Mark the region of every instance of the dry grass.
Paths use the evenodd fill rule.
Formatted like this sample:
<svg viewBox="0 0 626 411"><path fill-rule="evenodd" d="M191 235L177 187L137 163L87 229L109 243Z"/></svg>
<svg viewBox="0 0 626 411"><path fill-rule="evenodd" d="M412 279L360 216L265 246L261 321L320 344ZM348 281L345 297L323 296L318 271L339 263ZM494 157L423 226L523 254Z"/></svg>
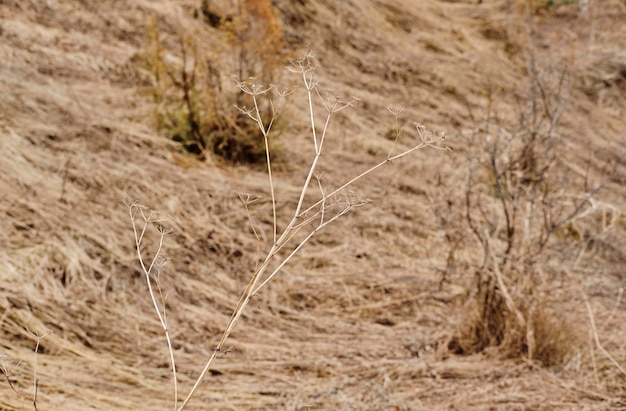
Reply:
<svg viewBox="0 0 626 411"><path fill-rule="evenodd" d="M471 409L579 409L610 410L626 408L626 377L599 350L592 335L583 291L593 312L598 339L619 365L626 365L626 309L619 290L624 287L626 227L624 141L624 9L619 1L592 1L589 15L578 20L575 5L540 17L541 52L552 53L575 43L578 72L562 131L568 140L561 159L575 183L562 189L564 201L571 201L575 186L586 178L607 185L598 198L599 207L562 235L584 238L585 265L575 265L570 277L554 280L549 299L556 329L566 312L585 341L565 363L550 367L488 351L464 357L452 355L443 345L457 325L471 273L463 271L478 249L465 241L452 246L445 233L461 225L457 212L465 176L463 130L472 126L487 102L486 91L497 90L503 98L501 112L513 114L518 81L524 74L523 55L496 34L511 26L510 42L523 41L523 26L508 23L507 1L485 1L481 4L394 0L386 2L277 2L290 39L314 51L321 64L320 81L335 94L360 97L362 104L336 117L337 138L329 144L324 178L335 185L386 155L392 143L384 137L395 124L384 108L392 102L406 105L401 121L415 120L449 131L455 152L443 156L419 151L411 162L400 162L355 187L372 201L317 238L251 304L190 409L387 409L394 410ZM30 333L53 332L42 340L37 360L39 409L170 409L172 397L167 347L133 252L133 238L124 201L136 200L173 217L164 252L172 261L161 277L179 373L180 390L187 391L211 354L255 263L256 243L236 192L249 192L269 198L263 170L198 163L150 128L151 100L141 93L145 84L135 65L150 13L161 17L164 27L199 26L190 14L194 1L3 2L1 10L0 121L0 211L3 215L0 236L0 351L15 389L32 395L36 341ZM275 175L277 199L295 199L308 161L306 123L294 120L286 151L288 160ZM32 400L16 395L4 380L0 385L0 409L32 409ZM271 202L261 201L250 209L265 238L271 238ZM307 105L301 95L288 114L296 120Z"/></svg>

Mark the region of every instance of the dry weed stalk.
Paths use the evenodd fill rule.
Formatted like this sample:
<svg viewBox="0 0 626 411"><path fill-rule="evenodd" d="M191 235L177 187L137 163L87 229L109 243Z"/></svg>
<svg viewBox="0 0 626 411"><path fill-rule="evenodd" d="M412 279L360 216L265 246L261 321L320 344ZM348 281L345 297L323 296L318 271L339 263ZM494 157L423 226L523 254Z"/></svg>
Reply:
<svg viewBox="0 0 626 411"><path fill-rule="evenodd" d="M273 221L273 239L270 248L257 266L232 313L219 341L187 396L177 409L181 410L185 408L210 370L219 354L224 351L225 344L252 297L261 291L302 248L314 235L355 208L366 204L365 200L348 189L352 184L387 164L425 147L443 148L436 145L445 139L444 133L432 133L420 124L415 124L420 140L413 146L395 154L392 149L385 159L350 179L336 189L326 190L317 172L333 114L352 106L356 99L324 98L319 90L312 56L308 55L300 60L293 61L290 71L299 74L307 97L310 126L314 155L300 192L296 207L289 222L279 234L276 201L269 144L269 137L279 107L272 102L270 93L277 92L282 99L292 92L278 89L276 85L262 86L246 82L238 82L239 89L253 100L252 108L236 107L256 123L265 141L268 181L271 194ZM129 208L135 234L137 254L148 284L148 288L156 311L166 335L174 376L176 380L174 357L170 337L164 312L163 303L159 304L152 282L151 273L155 266L159 267L159 258L165 233L160 226L161 220L152 213L146 214L145 208L137 204L131 204ZM149 265L144 262L142 240L148 225L156 225L160 235L158 247ZM318 98L326 112L322 130L317 130L315 102ZM239 198L243 203L258 241L259 237L248 211L248 205L255 199L249 194L240 194ZM263 119L260 101L261 97L270 99L270 119ZM319 189L319 199L309 206L304 202L310 191ZM142 230L138 232L135 220L140 215L144 224ZM175 403L178 407L177 389L175 384ZM398 132L393 148L397 147ZM396 117L397 112L390 110ZM312 183L315 178L317 184Z"/></svg>
<svg viewBox="0 0 626 411"><path fill-rule="evenodd" d="M154 308L165 335L168 347L170 358L170 364L172 369L175 404L175 409L178 402L178 389L176 367L170 332L169 332L165 307L166 296L164 295L160 286L159 279L160 270L167 264L168 260L161 257L164 238L169 232L160 224L168 220L159 218L155 212L147 212L147 208L135 203L128 205L135 241L135 248L137 253L137 257L145 277ZM151 226L155 227L159 235L159 240L158 245L154 253L147 266L144 256L142 245L145 237L146 231ZM141 216L142 226L140 231L137 222L137 215ZM160 302L156 299L158 294ZM157 290L154 289L155 285Z"/></svg>
<svg viewBox="0 0 626 411"><path fill-rule="evenodd" d="M11 379L10 373L3 355L0 356L0 374L3 374L11 390L21 397L27 398L31 400L35 411L38 411L37 401L39 389L38 368L37 364L38 362L38 355L41 343L41 341L47 337L52 331L47 330L43 333L36 333L26 329L27 333L35 339L36 343L34 351L33 378L33 387L32 394L30 395L20 391L16 388Z"/></svg>

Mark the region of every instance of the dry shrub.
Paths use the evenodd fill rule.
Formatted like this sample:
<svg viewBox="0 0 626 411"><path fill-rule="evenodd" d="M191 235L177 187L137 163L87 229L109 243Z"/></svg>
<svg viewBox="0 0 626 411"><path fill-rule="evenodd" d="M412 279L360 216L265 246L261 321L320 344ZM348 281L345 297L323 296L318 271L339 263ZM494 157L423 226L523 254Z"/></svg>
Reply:
<svg viewBox="0 0 626 411"><path fill-rule="evenodd" d="M282 30L277 17L269 1L242 2L236 10L215 6L205 1L200 6L205 24L193 31L189 29L180 29L173 36L176 49L168 50L156 20L151 21L145 55L146 69L150 72L157 127L165 131L171 139L180 143L186 152L204 158L208 151L229 162L254 164L265 162L265 145L262 134L235 107L248 107L253 102L250 98L239 93L233 77L240 81L259 82L272 85L277 76L277 70L285 61ZM277 126L271 147L275 156L280 153L276 141L280 134ZM267 117L271 117L272 107L264 104L260 109Z"/></svg>
<svg viewBox="0 0 626 411"><path fill-rule="evenodd" d="M512 296L515 306L513 310L507 305L506 300L496 283L495 276L490 274L486 283L482 272L476 272L476 293L468 299L463 308L463 314L452 337L448 342L447 347L453 353L463 355L472 354L495 348L500 356L507 358L526 358L546 366L562 365L582 346L583 334L575 326L573 321L550 305L544 296L538 297L530 289Z"/></svg>
<svg viewBox="0 0 626 411"><path fill-rule="evenodd" d="M593 198L599 188L580 183L580 192L560 162L562 146L559 124L569 98L571 61L566 58L555 64L554 59L540 62L533 45L532 20L530 15L531 45L528 54L528 90L519 92L523 97L513 112L503 115L495 107L502 107L490 96L486 115L469 134L467 187L464 194L466 229L471 232L482 250L482 258L470 264L474 276L470 283L462 319L448 344L449 349L458 354L472 354L493 347L504 357L522 357L548 365L561 364L578 346L579 339L567 316L557 316L556 302L548 298L561 283L565 274L561 268L574 261L582 243L572 238L560 238L557 234L561 229L591 211Z"/></svg>

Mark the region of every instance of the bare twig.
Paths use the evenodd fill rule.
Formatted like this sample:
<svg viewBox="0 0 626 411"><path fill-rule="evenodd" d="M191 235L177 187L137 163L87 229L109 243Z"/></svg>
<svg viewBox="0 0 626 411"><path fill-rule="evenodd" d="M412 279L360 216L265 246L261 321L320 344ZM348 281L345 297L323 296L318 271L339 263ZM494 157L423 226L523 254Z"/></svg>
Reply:
<svg viewBox="0 0 626 411"><path fill-rule="evenodd" d="M38 409L37 402L39 382L37 372L38 374L38 368L37 363L38 357L41 341L47 337L53 331L47 330L42 334L30 331L27 327L26 330L36 341L36 344L34 352L33 377L33 389L32 394L30 397L35 411ZM22 396L26 397L27 395L18 392L11 382L4 361L2 361L2 370L12 390Z"/></svg>
<svg viewBox="0 0 626 411"><path fill-rule="evenodd" d="M153 287L152 282L153 268L156 266L159 272L168 261L160 258L164 239L169 232L162 227L160 223L167 221L167 218L163 219L158 217L156 213L151 211L146 215L146 207L135 203L128 205L133 230L135 238L135 247L138 259L145 277L154 308L165 334L169 353L173 377L174 393L174 409L177 410L178 400L178 390L176 366L173 347L167 321L165 309L165 299L162 293L158 280L156 283L159 294L161 297L161 307L158 303L156 293ZM147 267L142 252L142 244L146 231L149 226L155 226L159 236L159 243L150 263ZM139 232L136 219L139 215L144 224Z"/></svg>
<svg viewBox="0 0 626 411"><path fill-rule="evenodd" d="M25 398L31 398L30 396L17 390L17 389L14 385L11 379L9 370L5 361L5 357L4 355L0 355L0 373L4 376L12 391L16 393L19 396Z"/></svg>
<svg viewBox="0 0 626 411"><path fill-rule="evenodd" d="M38 386L39 386L38 382L37 371L38 371L37 364L38 355L40 344L42 339L49 335L51 331L47 330L43 335L36 334L36 340L35 355L33 373L33 398L32 398L34 409L37 410L37 406Z"/></svg>

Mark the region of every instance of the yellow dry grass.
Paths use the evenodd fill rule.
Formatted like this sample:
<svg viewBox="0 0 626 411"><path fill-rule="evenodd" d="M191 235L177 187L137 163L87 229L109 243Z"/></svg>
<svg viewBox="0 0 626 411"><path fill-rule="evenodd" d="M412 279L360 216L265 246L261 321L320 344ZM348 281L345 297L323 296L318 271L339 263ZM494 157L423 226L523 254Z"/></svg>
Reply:
<svg viewBox="0 0 626 411"><path fill-rule="evenodd" d="M444 344L459 322L470 272L462 271L478 250L466 231L450 267L451 247L444 230L459 225L465 175L464 134L484 113L489 89L504 97L499 109L504 117L515 112L510 97L522 93L524 52L506 49L524 40L523 17L507 9L507 1L462 2L422 1L277 1L294 54L311 48L321 65L318 74L322 86L339 95L359 97L361 104L336 116L323 165L325 181L334 186L384 157L392 144L383 135L395 125L385 106L404 104L403 121L417 121L448 132L452 153L424 150L359 183L354 189L372 201L321 234L256 298L244 315L224 352L188 409L195 410L513 410L626 410L626 377L594 346L582 292L588 296L601 343L623 368L626 363L626 307L620 291L626 283L626 151L625 147L626 41L624 4L616 1L592 1L589 13L579 18L575 4L538 17L539 54L545 58L570 49L578 71L562 130L567 142L561 161L576 183L586 178L607 185L598 198L598 208L574 227L582 231L604 229L583 252L591 256L586 265L552 289L548 298L585 341L563 365L550 368L488 352L465 357L450 355ZM152 128L152 107L143 73L137 68L151 14L157 16L170 36L182 29L207 30L191 14L200 1L54 1L4 1L0 6L0 355L8 375L0 383L0 410L31 410L36 337L49 331L36 358L38 410L171 409L173 395L167 348L135 256L127 203L136 201L171 217L164 253L172 261L161 277L183 395L189 389L215 345L253 269L257 245L236 192L269 196L263 169L194 161ZM284 138L287 156L275 178L283 223L294 205L311 156L303 93L296 92L287 110L292 120ZM265 238L271 237L271 205L265 200L250 209ZM505 26L519 38L501 38ZM574 192L574 187L563 187L563 198Z"/></svg>

